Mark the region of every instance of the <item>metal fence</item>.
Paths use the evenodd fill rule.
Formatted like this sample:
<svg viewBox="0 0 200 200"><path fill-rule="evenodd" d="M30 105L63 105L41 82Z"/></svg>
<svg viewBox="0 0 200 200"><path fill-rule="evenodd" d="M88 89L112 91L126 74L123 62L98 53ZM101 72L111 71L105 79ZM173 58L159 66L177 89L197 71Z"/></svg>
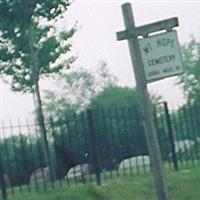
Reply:
<svg viewBox="0 0 200 200"><path fill-rule="evenodd" d="M47 136L50 158L50 163L45 160L42 138L38 124L26 122L24 125L19 120L16 126L11 123L6 126L2 124L1 130L0 153L0 179L3 197L7 192L12 194L26 192L46 190L51 188L60 187L89 182L95 182L99 185L107 179L128 175L149 173L151 170L147 147L144 134L141 117L137 109L127 108L118 108L109 110L89 110L77 114L73 114L64 119L57 116L46 121ZM165 167L177 170L181 167L199 163L200 153L200 107L197 105L188 105L176 110L169 112L166 102L155 110L154 118Z"/></svg>

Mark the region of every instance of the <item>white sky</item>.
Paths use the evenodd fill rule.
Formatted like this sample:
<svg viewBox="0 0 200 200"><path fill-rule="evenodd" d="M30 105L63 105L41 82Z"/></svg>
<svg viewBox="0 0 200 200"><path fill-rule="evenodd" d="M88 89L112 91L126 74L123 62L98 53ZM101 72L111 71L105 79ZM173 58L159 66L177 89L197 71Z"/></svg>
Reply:
<svg viewBox="0 0 200 200"><path fill-rule="evenodd" d="M124 30L124 26L121 8L121 5L126 2L132 2L135 20L137 26L153 22L172 17L179 17L179 28L177 28L180 43L184 43L187 42L192 34L198 38L200 31L200 1L165 1L161 0L157 1L142 1L105 0L107 1L99 0L96 1L92 0L76 0L71 6L68 11L64 22L61 26L69 26L78 21L78 25L79 29L73 39L73 54L79 56L73 67L79 67L94 68L101 60L106 61L111 72L118 77L121 85L135 86L134 75L133 76L132 68L127 41L116 41L116 32L119 31ZM0 82L0 101L1 111L0 120L8 121L10 119L16 120L17 116L22 119L31 118L31 113L33 109L32 95L23 95L14 93L10 91L8 86ZM170 78L156 82L150 85L150 91L160 94L171 104L180 104L183 100L183 96L180 90L173 85L174 78ZM47 82L45 87L48 88Z"/></svg>

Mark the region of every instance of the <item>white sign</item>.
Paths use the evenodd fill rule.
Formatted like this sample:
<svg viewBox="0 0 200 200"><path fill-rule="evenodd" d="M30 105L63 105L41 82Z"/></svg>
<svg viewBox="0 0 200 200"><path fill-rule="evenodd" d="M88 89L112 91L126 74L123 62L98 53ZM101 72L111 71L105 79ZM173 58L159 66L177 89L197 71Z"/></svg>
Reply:
<svg viewBox="0 0 200 200"><path fill-rule="evenodd" d="M176 75L183 73L183 69L182 65L180 49L178 42L177 33L174 31L171 32L154 35L144 39L140 39L139 42L140 49L144 67L145 77L147 81L152 81Z"/></svg>

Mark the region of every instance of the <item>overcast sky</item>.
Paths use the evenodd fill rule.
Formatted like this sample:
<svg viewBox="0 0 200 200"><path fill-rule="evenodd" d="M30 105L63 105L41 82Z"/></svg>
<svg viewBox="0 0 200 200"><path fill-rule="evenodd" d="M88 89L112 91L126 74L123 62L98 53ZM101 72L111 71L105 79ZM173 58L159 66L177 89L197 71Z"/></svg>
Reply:
<svg viewBox="0 0 200 200"><path fill-rule="evenodd" d="M99 61L106 61L111 72L116 76L117 76L121 85L135 86L135 81L132 68L127 41L116 41L116 32L119 31L124 30L124 26L121 8L121 5L126 2L132 2L134 12L135 20L137 26L172 17L178 17L179 21L179 26L177 29L180 43L182 44L189 41L191 35L195 35L199 39L200 29L200 2L196 1L143 1L139 1L105 0L107 1L100 0L96 1L92 0L88 1L84 0L76 0L69 9L67 13L64 22L60 25L69 27L77 21L79 28L73 40L73 54L78 57L77 61L73 64L73 67L77 67L92 68L96 67ZM1 118L5 121L12 119L14 120L18 117L22 119L27 118L31 118L31 113L33 109L32 95L23 95L14 93L9 90L9 87L1 82L0 94ZM176 88L173 84L175 78L170 78L156 82L150 85L149 89L155 93L160 94L171 104L179 104L183 102L183 96L180 90ZM46 82L46 88L49 86Z"/></svg>

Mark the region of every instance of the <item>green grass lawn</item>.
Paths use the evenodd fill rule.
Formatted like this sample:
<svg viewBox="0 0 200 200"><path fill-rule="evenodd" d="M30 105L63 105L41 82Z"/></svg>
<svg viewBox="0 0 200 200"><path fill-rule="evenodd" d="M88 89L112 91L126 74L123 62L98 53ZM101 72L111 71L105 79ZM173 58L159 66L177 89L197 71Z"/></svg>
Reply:
<svg viewBox="0 0 200 200"><path fill-rule="evenodd" d="M69 187L68 189L67 185L60 189L49 190L48 192L40 192L38 193L34 192L21 194L9 195L9 200L156 200L155 190L152 177L149 175L142 175L138 176L128 176L106 181L99 187L93 184L89 184ZM189 169L180 170L179 172L167 171L167 180L170 197L170 200L200 200L200 166L198 167L193 167Z"/></svg>

